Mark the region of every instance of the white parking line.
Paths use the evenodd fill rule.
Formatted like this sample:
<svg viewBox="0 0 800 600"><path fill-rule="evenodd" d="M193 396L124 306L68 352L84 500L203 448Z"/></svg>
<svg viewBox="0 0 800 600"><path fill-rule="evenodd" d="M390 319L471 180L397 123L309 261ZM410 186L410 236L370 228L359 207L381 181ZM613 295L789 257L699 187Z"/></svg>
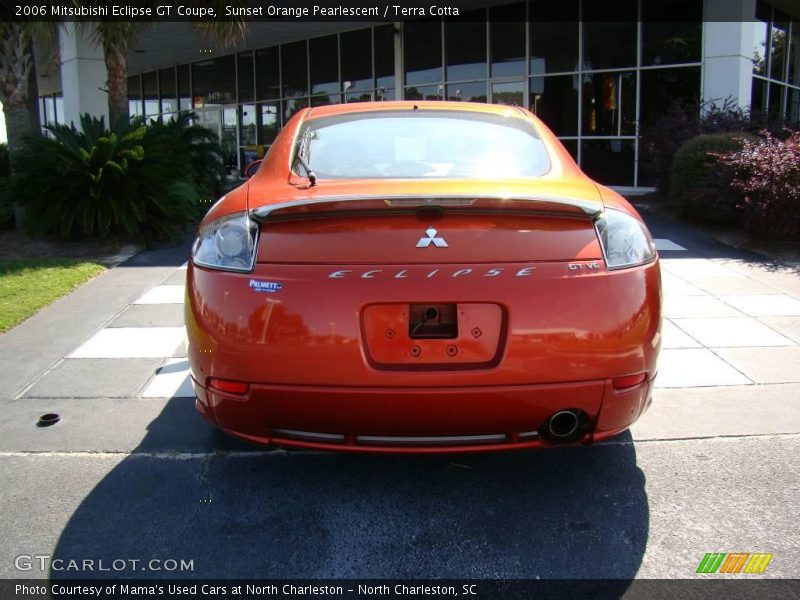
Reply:
<svg viewBox="0 0 800 600"><path fill-rule="evenodd" d="M189 374L189 366L186 358L171 358L161 367L142 393L142 397L151 398L190 398L195 396L191 381Z"/></svg>
<svg viewBox="0 0 800 600"><path fill-rule="evenodd" d="M166 358L172 356L184 337L185 327L123 327L121 328L106 328L102 329L71 353L67 358Z"/></svg>
<svg viewBox="0 0 800 600"><path fill-rule="evenodd" d="M662 251L686 251L686 248L679 245L675 243L668 239L656 238L652 241L654 241L657 250Z"/></svg>
<svg viewBox="0 0 800 600"><path fill-rule="evenodd" d="M159 285L152 288L135 301L134 304L182 304L184 301L185 285Z"/></svg>

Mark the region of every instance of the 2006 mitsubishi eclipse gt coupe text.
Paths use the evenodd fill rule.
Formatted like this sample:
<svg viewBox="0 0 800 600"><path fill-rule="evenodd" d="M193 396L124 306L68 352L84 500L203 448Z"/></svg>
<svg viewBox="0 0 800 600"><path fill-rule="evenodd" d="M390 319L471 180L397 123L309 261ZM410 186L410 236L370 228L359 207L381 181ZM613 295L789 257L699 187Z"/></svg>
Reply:
<svg viewBox="0 0 800 600"><path fill-rule="evenodd" d="M298 112L283 128L253 177L216 203L202 222L187 272L186 319L189 357L199 412L227 433L261 444L366 452L440 452L512 449L598 441L625 430L648 408L660 345L661 287L658 258L651 236L636 211L620 196L586 177L547 126L525 110L508 106L441 102L383 102L315 107Z"/></svg>

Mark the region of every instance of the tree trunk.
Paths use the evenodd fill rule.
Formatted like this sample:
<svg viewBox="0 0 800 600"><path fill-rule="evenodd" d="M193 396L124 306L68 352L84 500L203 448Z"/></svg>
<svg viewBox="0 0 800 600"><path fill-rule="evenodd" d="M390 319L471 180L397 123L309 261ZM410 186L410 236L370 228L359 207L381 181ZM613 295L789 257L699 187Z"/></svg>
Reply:
<svg viewBox="0 0 800 600"><path fill-rule="evenodd" d="M108 101L110 121L110 125L115 124L119 119L130 119L128 96L127 48L108 44L104 44L104 51L107 74Z"/></svg>
<svg viewBox="0 0 800 600"><path fill-rule="evenodd" d="M33 42L29 30L21 23L4 23L0 28L0 101L3 105L7 133L9 158L12 174L17 156L26 135L40 132L40 123L37 99L38 93L33 52ZM19 205L15 204L15 220L17 229L21 229L23 210Z"/></svg>

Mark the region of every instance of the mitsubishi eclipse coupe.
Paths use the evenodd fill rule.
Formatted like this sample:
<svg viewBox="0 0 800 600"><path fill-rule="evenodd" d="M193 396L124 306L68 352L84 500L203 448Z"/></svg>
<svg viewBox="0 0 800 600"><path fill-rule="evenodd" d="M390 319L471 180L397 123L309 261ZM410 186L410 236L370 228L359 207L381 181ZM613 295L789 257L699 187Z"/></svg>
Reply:
<svg viewBox="0 0 800 600"><path fill-rule="evenodd" d="M598 441L626 430L649 406L660 346L661 288L658 258L651 236L636 211L619 195L587 178L544 123L523 109L497 105L438 102L384 102L316 107L299 112L286 124L253 176L214 205L200 226L187 271L186 321L191 372L199 412L227 433L260 444L361 452L444 452L516 449Z"/></svg>

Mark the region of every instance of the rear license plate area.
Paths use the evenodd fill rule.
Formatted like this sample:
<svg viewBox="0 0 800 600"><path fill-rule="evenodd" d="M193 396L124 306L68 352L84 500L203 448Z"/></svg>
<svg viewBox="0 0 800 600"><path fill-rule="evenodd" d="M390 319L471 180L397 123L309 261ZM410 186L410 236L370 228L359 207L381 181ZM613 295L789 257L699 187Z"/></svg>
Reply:
<svg viewBox="0 0 800 600"><path fill-rule="evenodd" d="M377 368L395 369L400 368L484 368L496 362L502 349L501 344L505 329L505 317L503 309L498 304L478 303L369 304L362 312L362 335L367 357L371 364Z"/></svg>
<svg viewBox="0 0 800 600"><path fill-rule="evenodd" d="M454 339L458 337L458 324L456 304L411 304L409 308L408 333L410 339Z"/></svg>

